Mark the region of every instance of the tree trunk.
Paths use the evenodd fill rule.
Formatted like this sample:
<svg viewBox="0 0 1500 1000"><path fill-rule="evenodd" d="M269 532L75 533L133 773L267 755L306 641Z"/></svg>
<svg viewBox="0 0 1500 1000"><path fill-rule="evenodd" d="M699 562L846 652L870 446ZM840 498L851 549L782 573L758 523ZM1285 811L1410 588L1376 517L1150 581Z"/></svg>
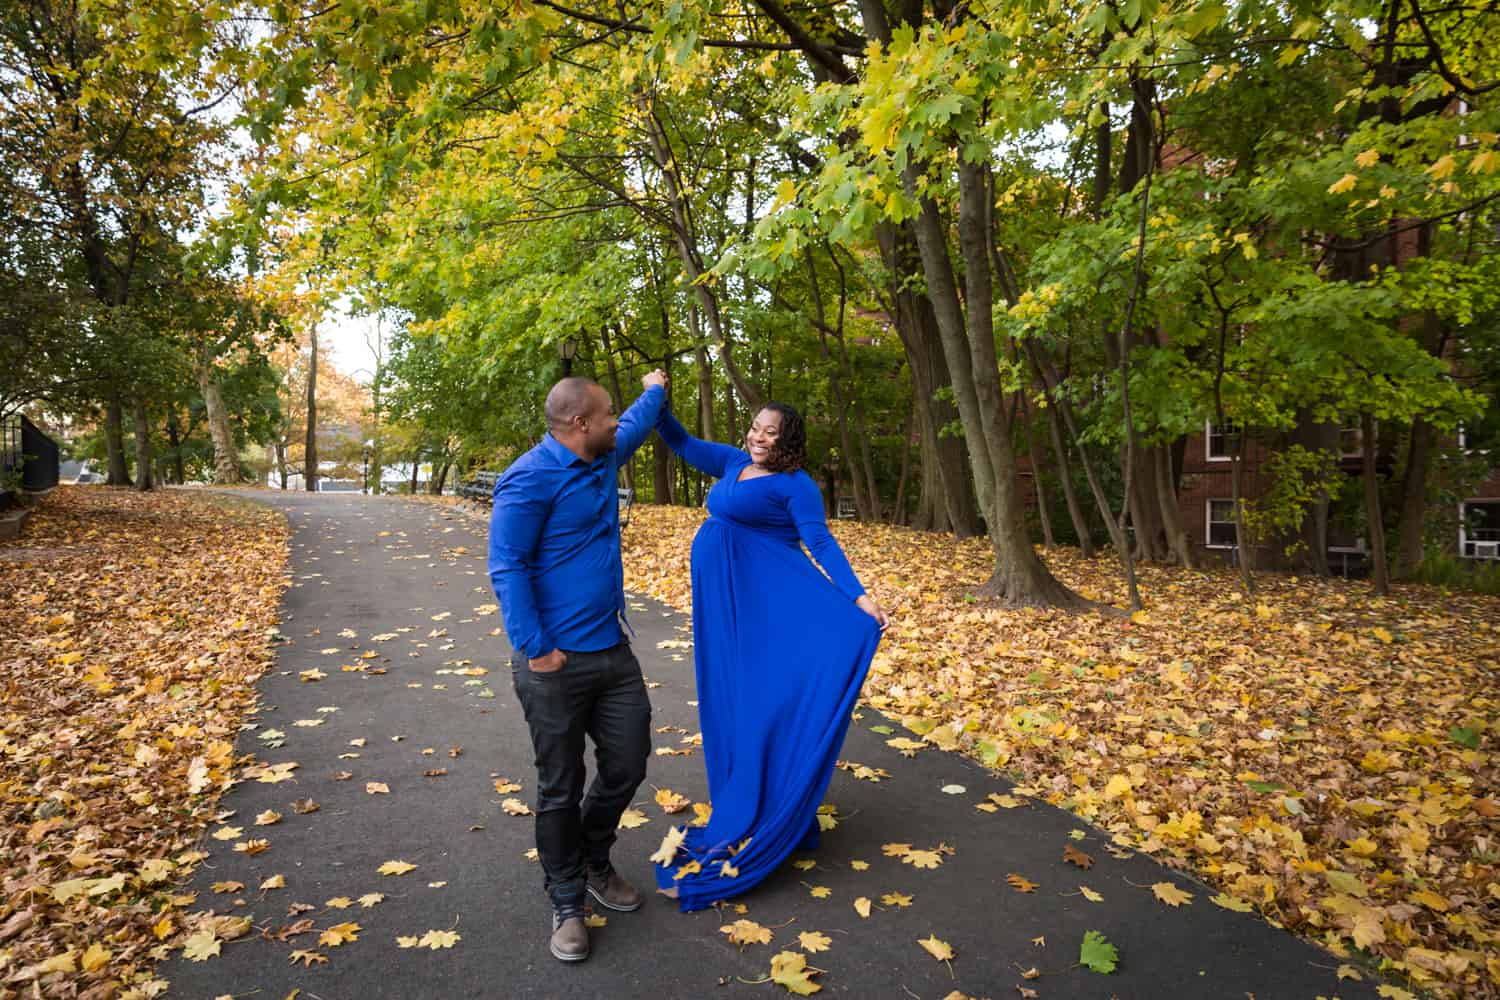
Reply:
<svg viewBox="0 0 1500 1000"><path fill-rule="evenodd" d="M107 485L116 486L128 486L132 485L127 465L123 437L123 409L117 389L111 388L105 414L105 434L108 459L108 468Z"/></svg>
<svg viewBox="0 0 1500 1000"><path fill-rule="evenodd" d="M138 399L134 407L136 463L136 489L142 492L152 491L155 487L153 476L153 459L148 409L144 400Z"/></svg>
<svg viewBox="0 0 1500 1000"><path fill-rule="evenodd" d="M1196 569L1194 551L1181 520L1179 503L1174 485L1175 477L1171 466L1173 450L1170 445L1162 444L1149 450L1154 457L1155 475L1155 490L1160 509L1161 519L1170 549L1179 565L1187 569Z"/></svg>
<svg viewBox="0 0 1500 1000"><path fill-rule="evenodd" d="M287 442L283 437L273 442L273 451L279 479L279 488L283 491L287 490L289 473L287 462Z"/></svg>
<svg viewBox="0 0 1500 1000"><path fill-rule="evenodd" d="M412 468L410 482L409 494L415 496L418 492L420 463L422 451L419 449L414 452L412 459Z"/></svg>
<svg viewBox="0 0 1500 1000"><path fill-rule="evenodd" d="M709 284L701 280L705 269L696 245L696 237L689 208L679 182L676 162L667 137L656 114L653 102L647 97L639 100L643 110L653 159L662 176L670 213L672 234L687 282L702 308L721 361L734 389L751 408L758 408L764 400L759 391L746 379L733 358L732 347L727 336L717 295Z"/></svg>
<svg viewBox="0 0 1500 1000"><path fill-rule="evenodd" d="M1371 575L1372 586L1375 594L1383 596L1389 592L1388 567L1377 470L1375 428L1373 417L1368 412L1361 415L1361 445L1365 511L1370 545Z"/></svg>
<svg viewBox="0 0 1500 1000"><path fill-rule="evenodd" d="M218 383L211 375L211 368L206 358L200 357L197 374L200 392L204 402L206 417L214 450L214 482L218 484L235 484L241 482L239 458L229 425L227 412Z"/></svg>
<svg viewBox="0 0 1500 1000"><path fill-rule="evenodd" d="M1397 574L1404 579L1410 579L1416 575L1423 561L1425 526L1427 507L1427 480L1431 457L1432 427L1426 420L1419 417L1412 423L1403 489L1397 567Z"/></svg>
<svg viewBox="0 0 1500 1000"><path fill-rule="evenodd" d="M965 264L967 317L960 301L945 230L933 199L920 198L920 211L914 222L919 251L963 423L981 509L985 512L995 563L993 575L980 590L984 595L998 597L1010 606L1051 606L1077 608L1087 604L1052 576L1026 536L1023 512L1015 486L1015 463L1006 431L994 348L986 186L981 167L959 163L960 244ZM908 167L906 183L910 196L918 198L915 166Z"/></svg>
<svg viewBox="0 0 1500 1000"><path fill-rule="evenodd" d="M1049 404L1046 408L1050 438L1069 515L1079 542L1081 554L1084 558L1092 558L1095 552L1090 529L1073 485L1067 458L1067 451L1063 440L1058 407Z"/></svg>
<svg viewBox="0 0 1500 1000"><path fill-rule="evenodd" d="M304 471L304 491L317 492L319 482L316 432L317 424L316 392L318 353L318 337L315 325L310 332L311 346L306 395L306 425Z"/></svg>
<svg viewBox="0 0 1500 1000"><path fill-rule="evenodd" d="M1042 474L1043 469L1038 452L1034 445L1033 427L1031 420L1027 418L1024 430L1027 456L1032 471L1038 514L1042 530L1044 547L1048 549L1056 548L1056 543Z"/></svg>
<svg viewBox="0 0 1500 1000"><path fill-rule="evenodd" d="M440 496L445 488L447 478L453 463L451 458L445 457L429 483L428 491L430 495Z"/></svg>
<svg viewBox="0 0 1500 1000"><path fill-rule="evenodd" d="M907 417L900 436L901 453L896 496L891 522L897 525L903 525L907 523L906 506L906 498L910 469L912 427L914 418L913 408L909 407Z"/></svg>
<svg viewBox="0 0 1500 1000"><path fill-rule="evenodd" d="M185 481L185 472L183 459L181 434L176 406L168 406L166 429L171 449L171 460L174 482L178 485L183 485Z"/></svg>

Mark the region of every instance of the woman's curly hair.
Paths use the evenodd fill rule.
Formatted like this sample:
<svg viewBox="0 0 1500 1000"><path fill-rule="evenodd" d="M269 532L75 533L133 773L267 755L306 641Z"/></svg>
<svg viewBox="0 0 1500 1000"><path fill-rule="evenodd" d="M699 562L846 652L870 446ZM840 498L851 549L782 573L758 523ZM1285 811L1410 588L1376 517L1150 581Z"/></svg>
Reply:
<svg viewBox="0 0 1500 1000"><path fill-rule="evenodd" d="M771 401L761 407L759 412L772 411L781 415L781 424L777 439L766 460L765 467L772 472L788 472L803 468L806 462L806 427L802 416L795 408L787 404Z"/></svg>

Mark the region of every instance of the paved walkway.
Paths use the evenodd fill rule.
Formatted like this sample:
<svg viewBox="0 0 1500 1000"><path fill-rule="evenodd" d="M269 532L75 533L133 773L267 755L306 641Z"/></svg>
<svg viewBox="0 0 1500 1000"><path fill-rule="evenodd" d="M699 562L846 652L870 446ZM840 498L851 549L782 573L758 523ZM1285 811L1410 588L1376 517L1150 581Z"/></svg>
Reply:
<svg viewBox="0 0 1500 1000"><path fill-rule="evenodd" d="M609 914L586 963L563 967L546 950L550 916L531 849L533 820L502 811L508 797L530 802L535 779L525 725L508 676L508 651L484 567L486 525L463 512L388 497L256 493L289 515L295 531L276 669L261 681L262 707L237 747L269 764L297 763L290 781L245 781L224 796L222 824L243 831L231 840L207 839L195 883L200 905L253 919L254 930L205 963L175 958L161 969L174 997L318 998L683 998L787 995L764 980L777 951L799 951L799 933L819 932L829 949L807 956L825 995L938 1000L954 992L977 997L1108 998L1373 998L1369 984L1336 980L1337 960L1258 919L1210 904L1214 891L1142 857L1115 858L1100 833L1064 812L1032 801L988 813L974 807L1008 785L964 757L925 749L909 760L885 742L904 733L868 709L852 725L844 757L871 770L836 772L828 796L840 819L804 870L790 863L741 900L749 912L682 914L660 895L635 914ZM622 833L615 860L624 875L645 886L652 854L672 821L654 801L656 787L704 801L702 759L689 742L697 727L687 619L657 604L631 597L635 647L652 688L658 753L635 805L649 820ZM1118 970L1105 976L1078 966L1080 941L1094 929L1118 949ZM774 930L773 942L736 948L718 928L742 916ZM892 842L937 852L941 865L924 869L882 852ZM400 948L398 940L431 931L457 932L451 948ZM1175 910L1154 898L1151 884L1173 882L1193 898ZM318 934L345 922L358 924L357 940L320 947ZM934 936L953 947L952 962L938 961L917 943ZM1087 871L1061 860L1068 846L1094 859ZM402 876L379 873L390 860L417 866ZM252 837L270 842L254 855L233 849ZM1036 886L1023 893L1006 882L1013 872ZM254 825L267 809L282 814L274 825ZM222 882L243 882L243 892L212 892ZM882 900L891 893L911 897L906 907ZM299 814L294 804L310 798L318 810ZM873 904L866 919L855 910L861 897ZM284 888L257 889L280 874ZM497 794L501 780L524 787ZM1080 885L1103 897L1090 903Z"/></svg>

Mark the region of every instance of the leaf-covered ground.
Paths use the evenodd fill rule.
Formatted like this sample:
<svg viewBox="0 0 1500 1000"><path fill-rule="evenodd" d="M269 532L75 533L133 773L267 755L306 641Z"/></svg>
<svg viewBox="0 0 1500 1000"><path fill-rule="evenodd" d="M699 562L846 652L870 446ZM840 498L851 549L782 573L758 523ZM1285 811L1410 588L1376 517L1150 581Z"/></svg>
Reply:
<svg viewBox="0 0 1500 1000"><path fill-rule="evenodd" d="M203 855L193 850L232 771L234 738L258 677L271 660L267 642L284 584L287 530L281 515L256 505L178 492L144 495L121 490L63 487L46 499L20 539L0 546L0 673L6 691L0 725L0 800L3 804L0 915L0 996L152 996L151 965L182 939L192 898L174 887Z"/></svg>
<svg viewBox="0 0 1500 1000"><path fill-rule="evenodd" d="M1016 776L1022 787L1113 832L1118 843L1191 868L1221 889L1220 905L1258 909L1267 919L1320 942L1340 957L1362 953L1399 978L1450 995L1500 997L1500 808L1494 750L1500 731L1500 600L1399 586L1390 599L1374 599L1362 583L1263 574L1256 599L1246 599L1232 574L1143 568L1140 581L1148 609L1132 618L1005 610L965 598L988 573L988 544L882 526L839 523L833 528L865 583L894 618L866 686L865 700L940 747L961 750ZM683 609L690 607L689 551L702 511L642 506L625 532L626 586ZM1092 599L1123 605L1117 562L1051 553L1048 562L1063 580Z"/></svg>

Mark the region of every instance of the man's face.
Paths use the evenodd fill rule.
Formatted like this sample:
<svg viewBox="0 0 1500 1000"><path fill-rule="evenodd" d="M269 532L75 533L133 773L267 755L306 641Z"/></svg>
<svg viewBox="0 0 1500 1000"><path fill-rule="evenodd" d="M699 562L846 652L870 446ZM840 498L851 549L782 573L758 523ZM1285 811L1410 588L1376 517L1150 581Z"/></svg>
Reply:
<svg viewBox="0 0 1500 1000"><path fill-rule="evenodd" d="M585 445L590 452L597 456L615 449L618 420L613 411L613 403L609 393L597 384L590 388L590 406L584 421Z"/></svg>

